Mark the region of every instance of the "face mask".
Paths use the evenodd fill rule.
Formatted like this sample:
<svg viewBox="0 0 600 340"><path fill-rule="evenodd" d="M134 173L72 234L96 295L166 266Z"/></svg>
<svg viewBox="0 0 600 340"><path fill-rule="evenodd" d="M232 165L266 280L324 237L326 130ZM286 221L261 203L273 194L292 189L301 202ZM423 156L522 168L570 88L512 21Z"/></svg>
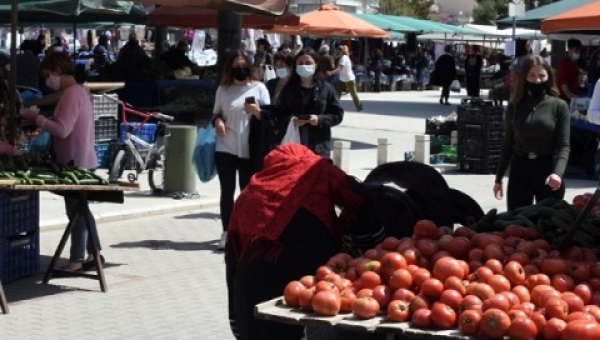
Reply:
<svg viewBox="0 0 600 340"><path fill-rule="evenodd" d="M311 77L314 75L315 71L315 65L297 65L296 67L296 71L300 77L305 78Z"/></svg>
<svg viewBox="0 0 600 340"><path fill-rule="evenodd" d="M571 57L574 61L578 61L580 58L580 54L578 53L573 53L572 52Z"/></svg>
<svg viewBox="0 0 600 340"><path fill-rule="evenodd" d="M275 70L278 78L283 78L287 77L289 73L287 68L278 68Z"/></svg>
<svg viewBox="0 0 600 340"><path fill-rule="evenodd" d="M48 77L45 82L46 86L51 89L56 91L60 90L60 77L59 75L55 75L53 74Z"/></svg>
<svg viewBox="0 0 600 340"><path fill-rule="evenodd" d="M548 86L548 82L534 83L527 81L526 84L526 90L533 96L539 97L545 94Z"/></svg>
<svg viewBox="0 0 600 340"><path fill-rule="evenodd" d="M250 70L248 67L234 67L232 70L232 74L235 80L242 81L247 80L249 76Z"/></svg>

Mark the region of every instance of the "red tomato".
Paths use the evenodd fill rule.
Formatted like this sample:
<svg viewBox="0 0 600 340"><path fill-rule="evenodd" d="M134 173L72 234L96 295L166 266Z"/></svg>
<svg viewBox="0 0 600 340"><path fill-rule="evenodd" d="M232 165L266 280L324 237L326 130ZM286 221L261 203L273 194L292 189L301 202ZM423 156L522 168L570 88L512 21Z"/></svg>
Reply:
<svg viewBox="0 0 600 340"><path fill-rule="evenodd" d="M307 288L299 281L290 281L286 286L284 290L284 300L287 305L293 307L299 307L300 305L299 300L300 292Z"/></svg>
<svg viewBox="0 0 600 340"><path fill-rule="evenodd" d="M312 301L314 296L317 290L313 287L309 288L307 288L299 292L299 304L301 309L307 311L312 311Z"/></svg>
<svg viewBox="0 0 600 340"><path fill-rule="evenodd" d="M512 288L511 292L515 294L518 298L520 302L521 303L525 302L529 302L531 298L529 290L524 286L522 285L517 285Z"/></svg>
<svg viewBox="0 0 600 340"><path fill-rule="evenodd" d="M517 318L528 318L528 314L525 312L521 310L509 310L507 313L511 321L516 319Z"/></svg>
<svg viewBox="0 0 600 340"><path fill-rule="evenodd" d="M489 268L484 266L484 267L479 268L472 273L474 274L469 275L469 281L474 282L474 281L478 282L485 283L494 275L494 272Z"/></svg>
<svg viewBox="0 0 600 340"><path fill-rule="evenodd" d="M539 271L538 267L532 264L527 264L523 266L526 276L527 277L529 278L531 276L539 273Z"/></svg>
<svg viewBox="0 0 600 340"><path fill-rule="evenodd" d="M559 298L561 297L561 293L556 290L549 290L541 293L540 298L539 296L538 302L539 306L543 308L546 304L551 298Z"/></svg>
<svg viewBox="0 0 600 340"><path fill-rule="evenodd" d="M585 312L586 312L590 314L595 318L597 322L600 322L600 307L599 307L595 305L586 305L584 308Z"/></svg>
<svg viewBox="0 0 600 340"><path fill-rule="evenodd" d="M412 287L413 281L412 277L409 271L405 269L398 269L393 272L389 278L388 283L389 287L394 290L401 289L408 289Z"/></svg>
<svg viewBox="0 0 600 340"><path fill-rule="evenodd" d="M448 257L451 256L449 252L441 250L441 251L436 252L431 258L430 263L435 265L436 262L440 259L444 257Z"/></svg>
<svg viewBox="0 0 600 340"><path fill-rule="evenodd" d="M447 247L447 250L451 255L457 259L465 260L469 258L470 252L470 241L467 237L458 236L451 239Z"/></svg>
<svg viewBox="0 0 600 340"><path fill-rule="evenodd" d="M372 297L373 295L373 290L369 288L364 288L362 289L361 289L356 292L356 296L359 297Z"/></svg>
<svg viewBox="0 0 600 340"><path fill-rule="evenodd" d="M508 332L508 334L511 340L534 340L537 336L538 332L537 328L535 324L531 319L527 318L517 318L511 322Z"/></svg>
<svg viewBox="0 0 600 340"><path fill-rule="evenodd" d="M307 288L313 287L316 283L316 278L312 275L305 275L307 276L303 276L300 280L301 283Z"/></svg>
<svg viewBox="0 0 600 340"><path fill-rule="evenodd" d="M422 328L430 328L432 325L431 311L428 309L419 309L412 314L411 322L417 327Z"/></svg>
<svg viewBox="0 0 600 340"><path fill-rule="evenodd" d="M547 285L538 285L534 287L532 287L530 292L531 296L531 300L534 304L539 305L539 299L544 291L552 290L551 291L555 290L553 286Z"/></svg>
<svg viewBox="0 0 600 340"><path fill-rule="evenodd" d="M384 285L378 285L380 286L376 286L373 290L373 296L372 296L379 304L382 309L386 309L388 305L391 300L393 292L392 291L388 286Z"/></svg>
<svg viewBox="0 0 600 340"><path fill-rule="evenodd" d="M530 261L528 256L524 254L519 252L515 252L508 257L507 262L509 262L514 261L518 263L522 266L528 265Z"/></svg>
<svg viewBox="0 0 600 340"><path fill-rule="evenodd" d="M584 309L585 304L581 298L574 293L570 292L565 292L561 294L561 299L565 301L567 303L569 312L570 313L581 311L585 310Z"/></svg>
<svg viewBox="0 0 600 340"><path fill-rule="evenodd" d="M316 292L331 290L335 290L339 292L339 290L336 285L332 282L323 280L324 281L319 281L315 286Z"/></svg>
<svg viewBox="0 0 600 340"><path fill-rule="evenodd" d="M382 284L382 281L380 276L376 273L372 271L367 271L363 273L362 273L359 279L359 286L362 288L368 288L372 289L377 286Z"/></svg>
<svg viewBox="0 0 600 340"><path fill-rule="evenodd" d="M566 319L567 324L571 322L572 321L579 320L583 320L592 321L596 322L596 321L595 317L591 314L585 312L579 311L575 312L573 312L568 315Z"/></svg>
<svg viewBox="0 0 600 340"><path fill-rule="evenodd" d="M444 288L447 290L454 290L458 292L463 296L466 294L466 286L469 284L455 276L451 276L446 279L444 283Z"/></svg>
<svg viewBox="0 0 600 340"><path fill-rule="evenodd" d="M431 278L431 274L428 270L423 268L420 268L416 270L412 276L413 278L413 285L417 287L421 287L421 286L426 280Z"/></svg>
<svg viewBox="0 0 600 340"><path fill-rule="evenodd" d="M548 285L548 287L551 283L551 278L546 275L542 273L540 274L536 274L532 275L527 278L526 287L527 287L531 290L535 287L542 285Z"/></svg>
<svg viewBox="0 0 600 340"><path fill-rule="evenodd" d="M463 297L458 291L449 289L448 290L444 290L441 295L439 301L444 304L449 306L455 310L457 311L459 309L461 301L463 300Z"/></svg>
<svg viewBox="0 0 600 340"><path fill-rule="evenodd" d="M470 239L477 234L477 233L469 228L465 227L460 227L456 229L455 230L453 235L454 237L458 237L460 236L465 237L468 239Z"/></svg>
<svg viewBox="0 0 600 340"><path fill-rule="evenodd" d="M576 320L568 323L562 333L562 340L595 340L600 339L600 324L594 321Z"/></svg>
<svg viewBox="0 0 600 340"><path fill-rule="evenodd" d="M481 322L480 327L481 334L486 337L493 340L498 340L503 338L508 332L511 322L509 317L506 312L498 309L489 309L483 313Z"/></svg>
<svg viewBox="0 0 600 340"><path fill-rule="evenodd" d="M592 278L600 278L600 263L596 263L598 264L593 264L590 269L590 273Z"/></svg>
<svg viewBox="0 0 600 340"><path fill-rule="evenodd" d="M411 291L407 289L400 288L393 293L392 300L398 300L405 301L409 303L415 298L415 294Z"/></svg>
<svg viewBox="0 0 600 340"><path fill-rule="evenodd" d="M449 277L453 276L457 277L461 279L465 277L464 269L459 262L455 259L451 257L443 257L434 263L433 272L434 277L443 282Z"/></svg>
<svg viewBox="0 0 600 340"><path fill-rule="evenodd" d="M545 274L551 277L558 274L564 274L567 270L567 264L565 260L559 259L551 259L550 258L542 260L540 267L540 271Z"/></svg>
<svg viewBox="0 0 600 340"><path fill-rule="evenodd" d="M479 331L480 323L482 318L482 314L480 311L472 310L467 310L460 314L458 322L459 329L463 334L468 335L476 335Z"/></svg>
<svg viewBox="0 0 600 340"><path fill-rule="evenodd" d="M430 239L425 238L417 241L416 247L420 252L421 255L427 259L431 259L439 250L438 241Z"/></svg>
<svg viewBox="0 0 600 340"><path fill-rule="evenodd" d="M494 289L492 289L490 285L483 283L471 283L467 288L467 294L472 295L474 295L478 297L483 301L487 300L487 299L492 297L495 293Z"/></svg>
<svg viewBox="0 0 600 340"><path fill-rule="evenodd" d="M340 307L340 312L344 313L348 313L352 311L351 306L352 308L352 304L357 297L353 290L354 289L349 288L344 290L340 293L341 306Z"/></svg>
<svg viewBox="0 0 600 340"><path fill-rule="evenodd" d="M322 316L333 316L337 315L340 311L341 305L341 301L340 297L339 292L332 290L327 290L325 291L320 291L315 294L312 301L312 307L316 314Z"/></svg>
<svg viewBox="0 0 600 340"><path fill-rule="evenodd" d="M539 249L546 251L546 252L550 252L551 251L551 247L549 243L546 240L542 239L535 239L537 240L533 240L534 246L535 244L536 249L541 250Z"/></svg>
<svg viewBox="0 0 600 340"><path fill-rule="evenodd" d="M411 314L414 314L417 310L424 309L429 309L429 301L423 296L416 296L412 301L411 299L409 306Z"/></svg>
<svg viewBox="0 0 600 340"><path fill-rule="evenodd" d="M333 272L332 268L327 266L321 266L317 269L316 274L315 276L318 282L322 280L328 275L335 272Z"/></svg>
<svg viewBox="0 0 600 340"><path fill-rule="evenodd" d="M562 336L567 324L564 320L556 318L552 318L548 320L544 329L544 340L561 340Z"/></svg>
<svg viewBox="0 0 600 340"><path fill-rule="evenodd" d="M395 251L396 249L400 244L400 240L395 237L391 236L388 237L387 236L381 244L381 248L384 250L391 251Z"/></svg>
<svg viewBox="0 0 600 340"><path fill-rule="evenodd" d="M380 271L383 278L388 279L392 274L396 270L401 269L405 269L407 265L406 261L402 255L396 252L391 252L386 254L380 259L381 265Z"/></svg>
<svg viewBox="0 0 600 340"><path fill-rule="evenodd" d="M566 274L571 277L572 277L574 281L580 283L589 280L590 276L590 265L586 263L580 262L576 263L569 264Z"/></svg>
<svg viewBox="0 0 600 340"><path fill-rule="evenodd" d="M478 313L482 313L482 307L483 303L480 298L474 295L468 295L464 297L459 306L459 314L461 314L466 311L469 310L474 310L480 312Z"/></svg>
<svg viewBox="0 0 600 340"><path fill-rule="evenodd" d="M590 303L592 296L592 292L591 287L587 284L585 282L574 287L573 292L583 301L584 305L586 305Z"/></svg>
<svg viewBox="0 0 600 340"><path fill-rule="evenodd" d="M484 248L484 252L487 259L501 262L505 260L505 255L504 250L502 246L498 244L489 244ZM500 271L502 267L500 264ZM494 270L494 267L490 269Z"/></svg>
<svg viewBox="0 0 600 340"><path fill-rule="evenodd" d="M408 320L410 316L409 304L405 301L398 300L394 300L389 303L387 310L388 320L396 322L403 322Z"/></svg>
<svg viewBox="0 0 600 340"><path fill-rule="evenodd" d="M418 240L423 239L437 239L437 233L438 233L436 224L430 220L421 220L416 223L414 227L413 232L414 237Z"/></svg>
<svg viewBox="0 0 600 340"><path fill-rule="evenodd" d="M567 315L569 314L568 305L566 302L561 299L556 297L551 297L546 303L544 307L546 317L551 318L558 318L564 320L566 320Z"/></svg>
<svg viewBox="0 0 600 340"><path fill-rule="evenodd" d="M506 312L508 311L510 307L510 303L507 297L501 294L497 294L488 299L483 301L483 303L482 308L484 312L490 309L498 309L503 311Z"/></svg>
<svg viewBox="0 0 600 340"><path fill-rule="evenodd" d="M575 285L575 283L573 279L569 276L564 274L557 274L553 276L552 277L552 285L555 289L559 291L559 292L572 291Z"/></svg>
<svg viewBox="0 0 600 340"><path fill-rule="evenodd" d="M574 262L578 262L583 260L583 253L580 248L575 246L571 246L561 252L561 258L570 261Z"/></svg>
<svg viewBox="0 0 600 340"><path fill-rule="evenodd" d="M431 298L438 299L442 293L444 289L444 284L439 280L434 278L430 278L430 279L425 280L421 286L421 288L420 292L424 295Z"/></svg>
<svg viewBox="0 0 600 340"><path fill-rule="evenodd" d="M510 291L511 287L511 285L509 281L505 276L501 275L494 275L488 280L487 284L497 293L508 291Z"/></svg>
<svg viewBox="0 0 600 340"><path fill-rule="evenodd" d="M544 315L539 312L534 312L530 314L530 318L535 324L537 329L537 333L539 337L543 336L543 334L547 321Z"/></svg>
<svg viewBox="0 0 600 340"><path fill-rule="evenodd" d="M377 315L380 309L379 303L375 299L367 297L362 297L354 300L352 304L352 311L355 316L360 319L369 319Z"/></svg>
<svg viewBox="0 0 600 340"><path fill-rule="evenodd" d="M482 249L476 248L474 248L470 250L468 254L468 259L471 261L475 261L484 262L485 260L485 255Z"/></svg>
<svg viewBox="0 0 600 340"><path fill-rule="evenodd" d="M511 307L515 305L517 305L521 303L521 302L518 296L515 294L509 291L507 291L505 292L498 293L507 297Z"/></svg>
<svg viewBox="0 0 600 340"><path fill-rule="evenodd" d="M515 261L510 261L505 265L504 270L504 274L509 281L510 281L511 285L520 285L525 283L526 279L526 275L524 270L522 266L519 262Z"/></svg>
<svg viewBox="0 0 600 340"><path fill-rule="evenodd" d="M434 325L438 328L444 330L450 329L455 327L457 319L456 314L453 308L443 303L436 303L431 310L431 318Z"/></svg>

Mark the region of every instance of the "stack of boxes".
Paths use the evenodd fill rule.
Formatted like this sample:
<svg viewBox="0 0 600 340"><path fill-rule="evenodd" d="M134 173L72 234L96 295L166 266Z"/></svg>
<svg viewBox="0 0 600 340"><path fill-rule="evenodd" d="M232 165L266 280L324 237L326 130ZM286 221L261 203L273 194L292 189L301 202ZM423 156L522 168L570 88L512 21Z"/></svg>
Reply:
<svg viewBox="0 0 600 340"><path fill-rule="evenodd" d="M95 149L98 161L98 166L101 168L105 168L109 166L111 155L111 143L118 139L119 135L119 122L118 118L119 112L118 95L114 94L108 95L93 95L93 105L95 125Z"/></svg>
<svg viewBox="0 0 600 340"><path fill-rule="evenodd" d="M478 101L476 102L466 102L459 106L458 111L458 154L459 170L466 172L485 174L495 173L499 161L501 148L503 143L503 117L504 111L502 107L494 106L491 101Z"/></svg>
<svg viewBox="0 0 600 340"><path fill-rule="evenodd" d="M430 164L440 164L444 163L448 164L452 164L456 163L456 146L452 145L452 135L457 129L457 121L450 119L441 121L433 118L431 119L426 119L426 134L430 136Z"/></svg>
<svg viewBox="0 0 600 340"><path fill-rule="evenodd" d="M39 192L28 192L15 194L0 193L0 278L3 283L11 281L28 276L34 275L38 272L40 259L39 226Z"/></svg>

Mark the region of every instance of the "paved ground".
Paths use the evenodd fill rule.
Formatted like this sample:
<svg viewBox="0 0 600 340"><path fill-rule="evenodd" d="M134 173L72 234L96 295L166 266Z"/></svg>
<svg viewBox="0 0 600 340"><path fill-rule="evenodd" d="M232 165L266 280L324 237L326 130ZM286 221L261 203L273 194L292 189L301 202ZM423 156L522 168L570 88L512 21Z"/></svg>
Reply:
<svg viewBox="0 0 600 340"><path fill-rule="evenodd" d="M218 180L205 184L196 184L200 198L181 200L151 196L145 191L128 195L124 205L92 204L92 210L101 222L100 234L108 264L106 272L109 288L108 294L100 293L96 282L83 279L59 279L51 281L52 285L40 285L41 275L11 283L5 286L11 304L12 314L0 317L0 327L7 338L36 339L198 339L202 340L231 339L228 327L225 306L224 270L222 254L214 251L214 245L220 234L217 203L219 193ZM421 92L401 92L374 94L361 94L366 112L358 113L351 111L352 105L345 96L343 103L348 112L342 125L333 129L334 139L351 141L350 173L363 179L376 164L376 148L377 138L387 137L391 142L391 160L401 160L405 151L414 150L414 135L424 133L426 117L450 114L456 107L438 105L438 92ZM42 270L46 266L61 236L62 228L66 222L62 200L50 194L42 194L41 199L41 238ZM493 175L472 175L447 171L443 174L450 186L464 191L474 197L485 210L496 207L504 210L505 202L495 200L491 193ZM596 181L570 178L567 182L567 200L579 193L595 190Z"/></svg>

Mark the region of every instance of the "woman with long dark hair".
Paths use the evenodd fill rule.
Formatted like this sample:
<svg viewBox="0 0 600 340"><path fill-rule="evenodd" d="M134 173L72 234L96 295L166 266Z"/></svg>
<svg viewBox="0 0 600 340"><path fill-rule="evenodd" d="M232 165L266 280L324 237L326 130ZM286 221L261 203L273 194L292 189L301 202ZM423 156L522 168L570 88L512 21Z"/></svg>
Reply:
<svg viewBox="0 0 600 340"><path fill-rule="evenodd" d="M568 106L559 96L559 92L556 86L554 72L541 56L528 56L523 60L516 87L506 112L505 121L505 137L497 170L493 191L496 198L500 200L503 196L502 179L509 165L511 166L507 191L507 209L511 211L519 207L533 204L534 199L538 201L551 197L563 200L565 192L563 178L570 151L570 115Z"/></svg>
<svg viewBox="0 0 600 340"><path fill-rule="evenodd" d="M215 101L213 121L217 135L215 161L220 184L220 208L223 231L218 247L224 249L227 236L227 229L234 201L236 176L237 174L240 191L247 185L253 172L250 157L250 145L249 141L250 129L250 117L259 110L259 105L270 105L270 97L267 89L263 83L259 81L255 70L251 65L250 59L246 53L240 50L231 54L224 66L220 84L215 97Z"/></svg>

